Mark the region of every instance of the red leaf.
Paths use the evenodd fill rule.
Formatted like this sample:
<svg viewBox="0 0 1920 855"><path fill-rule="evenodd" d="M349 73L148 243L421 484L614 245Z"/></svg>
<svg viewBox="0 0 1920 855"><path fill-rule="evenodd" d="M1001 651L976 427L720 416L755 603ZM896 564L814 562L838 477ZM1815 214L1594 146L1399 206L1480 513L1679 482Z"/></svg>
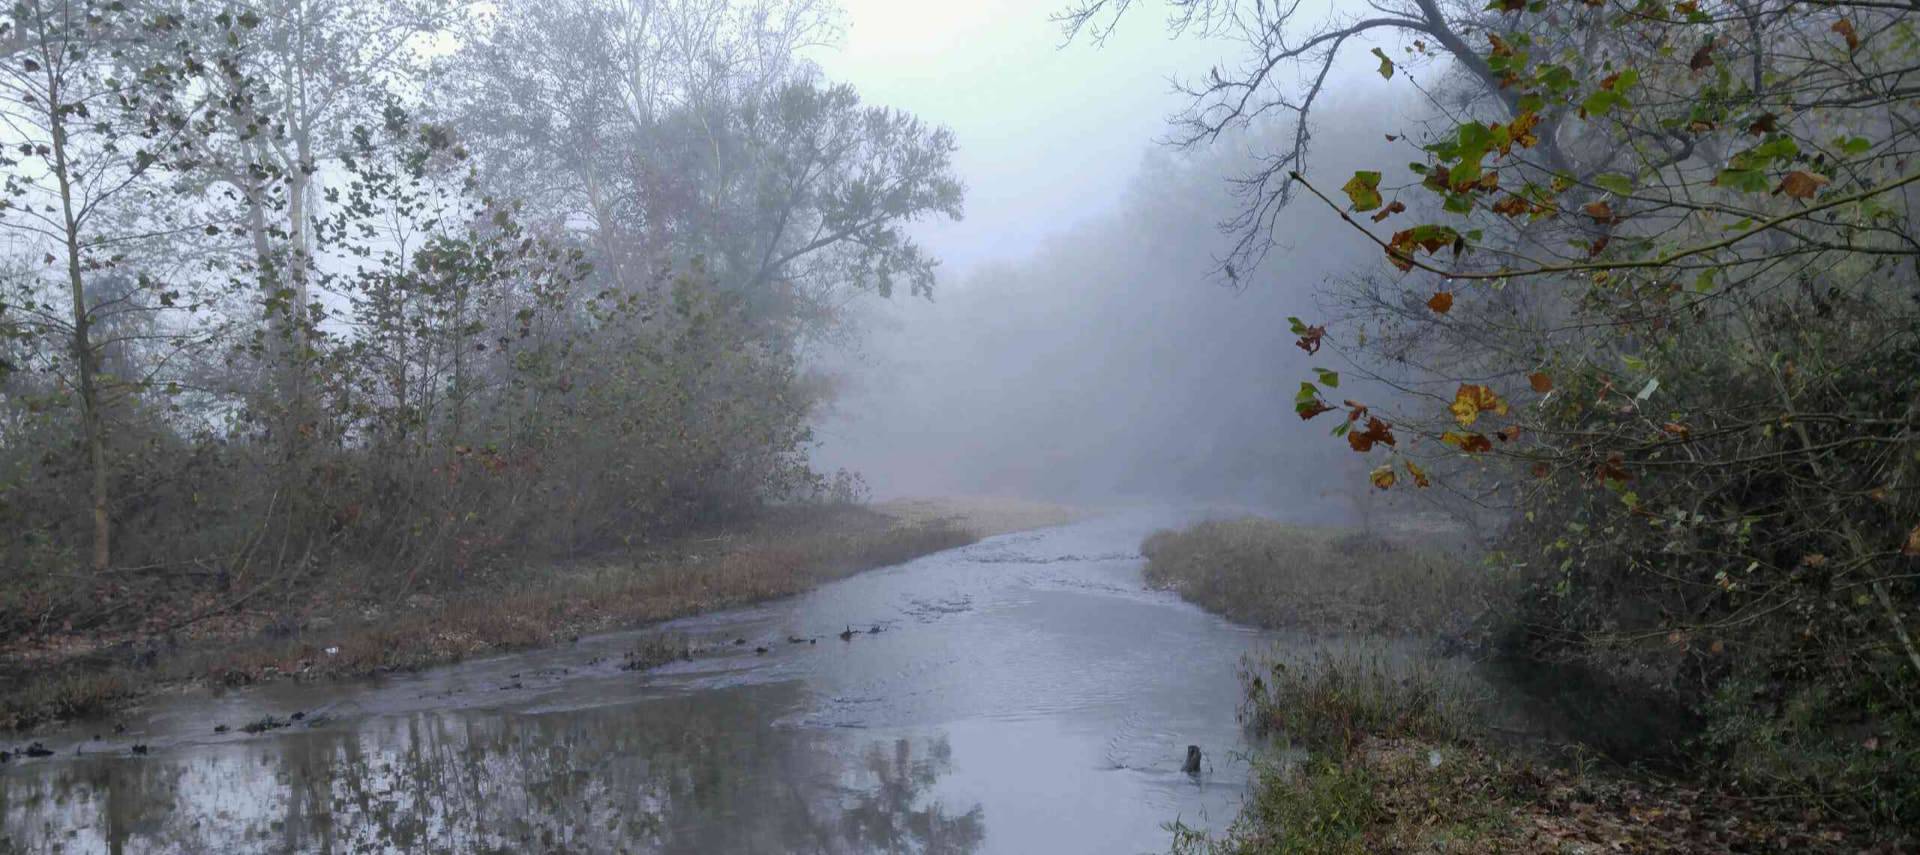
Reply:
<svg viewBox="0 0 1920 855"><path fill-rule="evenodd" d="M1320 349L1323 338L1326 332L1325 326L1309 326L1297 341L1295 345L1310 354L1315 354Z"/></svg>
<svg viewBox="0 0 1920 855"><path fill-rule="evenodd" d="M1850 53L1858 49L1860 45L1860 41L1850 20L1842 17L1831 26L1831 31L1840 34L1846 42Z"/></svg>
<svg viewBox="0 0 1920 855"><path fill-rule="evenodd" d="M1401 202L1396 200L1386 205L1383 209L1372 215L1370 219L1376 223L1384 221L1390 215L1406 211L1406 206Z"/></svg>
<svg viewBox="0 0 1920 855"><path fill-rule="evenodd" d="M1439 314L1445 314L1449 312L1455 300L1450 292L1436 292L1426 303L1431 310Z"/></svg>
<svg viewBox="0 0 1920 855"><path fill-rule="evenodd" d="M1712 55L1715 40L1709 37L1705 43L1694 53L1689 63L1690 71L1698 72L1715 65Z"/></svg>
<svg viewBox="0 0 1920 855"><path fill-rule="evenodd" d="M1787 174L1775 190L1775 194L1784 193L1792 198L1805 199L1813 198L1821 188L1831 183L1827 177L1812 173L1796 170Z"/></svg>

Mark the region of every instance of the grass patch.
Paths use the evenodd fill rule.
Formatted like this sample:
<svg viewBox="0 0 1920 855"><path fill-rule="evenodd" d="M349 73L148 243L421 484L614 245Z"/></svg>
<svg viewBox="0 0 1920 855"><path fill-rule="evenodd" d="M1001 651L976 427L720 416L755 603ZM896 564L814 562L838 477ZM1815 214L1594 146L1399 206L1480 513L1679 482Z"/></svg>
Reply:
<svg viewBox="0 0 1920 855"><path fill-rule="evenodd" d="M1145 574L1150 585L1179 593L1183 598L1237 621L1264 627L1391 635L1467 636L1490 605L1510 596L1512 582L1492 569L1471 563L1443 549L1410 546L1352 530L1294 525L1248 517L1240 520L1206 522L1178 531L1161 531L1148 538L1141 548L1149 561Z"/></svg>
<svg viewBox="0 0 1920 855"><path fill-rule="evenodd" d="M138 694L139 680L135 673L116 668L96 672L64 671L42 677L30 676L20 681L20 685L0 696L0 728L15 729L43 720L93 717L107 713Z"/></svg>
<svg viewBox="0 0 1920 855"><path fill-rule="evenodd" d="M162 685L204 681L222 685L242 685L268 679L350 677L443 664L474 656L549 645L585 634L635 626L797 594L838 578L972 543L977 537L950 521L904 521L857 507L783 508L740 530L694 539L624 560L603 559L557 568L530 568L470 577L463 586L393 602L348 598L333 590L309 592L293 632L265 633L266 616L236 619L177 646L150 644L139 657L90 654L16 665L0 681L0 729L21 730L52 720L100 716ZM634 653L638 660L662 662L685 655L684 639L676 646L665 640Z"/></svg>
<svg viewBox="0 0 1920 855"><path fill-rule="evenodd" d="M1264 668L1248 665L1241 677L1246 692L1241 719L1256 736L1281 738L1314 751L1347 751L1370 737L1454 740L1468 734L1486 699L1453 662L1394 656L1382 647L1363 647L1319 648L1301 661L1276 660Z"/></svg>
<svg viewBox="0 0 1920 855"><path fill-rule="evenodd" d="M1236 821L1216 835L1174 824L1172 850L1183 855L1340 855L1382 852L1706 852L1733 851L1869 852L1872 830L1843 827L1727 794L1613 769L1568 767L1480 737L1481 703L1466 676L1439 663L1397 659L1382 651L1324 650L1300 660L1247 669L1243 720L1251 731L1305 751L1267 752L1255 760L1254 787Z"/></svg>

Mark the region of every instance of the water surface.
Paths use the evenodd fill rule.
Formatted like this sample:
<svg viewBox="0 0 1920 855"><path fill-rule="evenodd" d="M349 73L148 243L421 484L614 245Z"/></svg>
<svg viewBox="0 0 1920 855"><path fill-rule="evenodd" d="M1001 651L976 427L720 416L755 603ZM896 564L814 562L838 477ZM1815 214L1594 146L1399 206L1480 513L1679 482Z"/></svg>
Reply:
<svg viewBox="0 0 1920 855"><path fill-rule="evenodd" d="M1176 513L1140 511L1002 537L850 578L789 600L582 640L577 644L356 683L276 684L218 695L198 691L162 698L127 716L127 732L93 741L94 724L45 738L56 757L0 765L0 849L89 852L489 851L780 852L1164 852L1167 820L1220 828L1237 812L1247 782L1236 712L1239 658L1272 640L1143 586L1138 545L1149 531L1183 521ZM621 654L664 628L705 648L695 659L645 673L620 670ZM304 719L289 729L246 735L240 724L299 711ZM1180 772L1188 743L1203 746L1209 763L1198 779Z"/></svg>

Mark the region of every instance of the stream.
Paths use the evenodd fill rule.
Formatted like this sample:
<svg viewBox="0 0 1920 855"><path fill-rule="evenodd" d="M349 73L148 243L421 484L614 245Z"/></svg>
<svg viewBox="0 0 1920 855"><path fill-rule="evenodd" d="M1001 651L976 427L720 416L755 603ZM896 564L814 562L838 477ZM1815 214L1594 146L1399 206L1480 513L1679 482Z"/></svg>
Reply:
<svg viewBox="0 0 1920 855"><path fill-rule="evenodd" d="M197 690L160 696L122 717L123 734L90 723L40 736L55 756L0 764L0 851L139 852L585 851L606 852L1165 852L1170 820L1219 829L1232 820L1248 787L1236 673L1241 658L1284 637L1234 625L1143 584L1138 544L1150 531L1188 520L1176 511L1128 511L1056 528L1006 535L830 584L800 597L537 650L360 682L274 683L236 691ZM649 672L622 671L622 654L661 631L686 635L703 653ZM241 732L247 721L302 718L265 734ZM1181 772L1189 743L1206 754L1199 776Z"/></svg>

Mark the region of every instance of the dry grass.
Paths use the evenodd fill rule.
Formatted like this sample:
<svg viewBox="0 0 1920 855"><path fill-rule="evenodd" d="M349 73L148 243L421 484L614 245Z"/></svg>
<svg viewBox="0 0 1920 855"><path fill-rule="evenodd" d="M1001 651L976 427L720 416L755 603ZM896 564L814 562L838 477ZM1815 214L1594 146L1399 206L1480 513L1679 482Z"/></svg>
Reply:
<svg viewBox="0 0 1920 855"><path fill-rule="evenodd" d="M753 526L725 535L695 539L635 560L598 562L474 578L465 589L411 597L401 604L343 600L321 593L306 608L308 628L288 638L267 638L257 631L258 621L234 621L229 633L209 633L136 666L127 661L97 654L15 668L0 701L0 729L23 729L49 720L100 715L161 685L204 680L232 686L275 678L346 677L431 666L478 655L543 646L589 633L641 625L800 593L830 580L973 542L978 538L949 520L905 522L861 508L797 508L774 512Z"/></svg>
<svg viewBox="0 0 1920 855"><path fill-rule="evenodd" d="M946 523L957 527L978 538L1064 524L1083 518L1083 513L1077 509L1049 503L990 497L951 497L934 499L899 499L875 504L872 509L908 524Z"/></svg>
<svg viewBox="0 0 1920 855"><path fill-rule="evenodd" d="M1237 621L1265 627L1392 635L1465 636L1486 610L1509 594L1511 583L1495 571L1439 549L1412 547L1342 529L1301 526L1255 518L1201 523L1183 530L1157 532L1143 544L1148 582Z"/></svg>
<svg viewBox="0 0 1920 855"><path fill-rule="evenodd" d="M1908 852L1911 841L1877 841L1871 829L1847 827L1722 792L1609 769L1564 768L1480 739L1475 725L1478 700L1457 671L1350 649L1318 654L1248 675L1248 703L1242 714L1253 732L1285 736L1308 753L1258 758L1254 788L1233 825L1217 836L1175 825L1174 852L1186 855L1254 855L1258 853L1445 853L1726 852Z"/></svg>

